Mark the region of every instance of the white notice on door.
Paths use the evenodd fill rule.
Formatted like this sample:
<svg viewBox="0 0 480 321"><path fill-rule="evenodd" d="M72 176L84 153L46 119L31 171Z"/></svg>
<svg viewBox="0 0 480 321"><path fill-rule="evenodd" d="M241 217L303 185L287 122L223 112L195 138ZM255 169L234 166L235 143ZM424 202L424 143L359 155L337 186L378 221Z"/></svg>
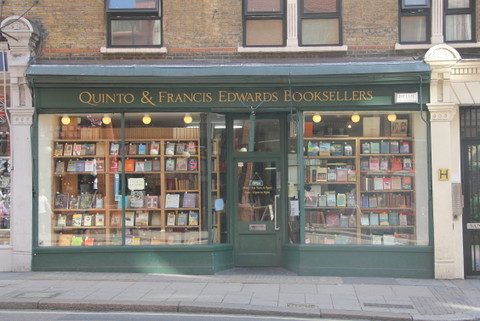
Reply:
<svg viewBox="0 0 480 321"><path fill-rule="evenodd" d="M480 223L467 223L467 229L473 230L477 230L480 229Z"/></svg>

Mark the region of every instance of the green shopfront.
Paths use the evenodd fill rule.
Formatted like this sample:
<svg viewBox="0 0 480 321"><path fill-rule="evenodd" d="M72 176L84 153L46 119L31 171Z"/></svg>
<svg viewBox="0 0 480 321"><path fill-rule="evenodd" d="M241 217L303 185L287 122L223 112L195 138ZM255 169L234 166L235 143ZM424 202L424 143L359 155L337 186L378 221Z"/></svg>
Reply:
<svg viewBox="0 0 480 321"><path fill-rule="evenodd" d="M280 266L302 275L433 277L433 243L430 198L428 119L425 104L428 96L429 68L419 61L345 64L311 64L141 65L31 65L27 72L34 95L35 119L32 139L34 143L33 269L39 271L101 271L209 274L235 267Z"/></svg>

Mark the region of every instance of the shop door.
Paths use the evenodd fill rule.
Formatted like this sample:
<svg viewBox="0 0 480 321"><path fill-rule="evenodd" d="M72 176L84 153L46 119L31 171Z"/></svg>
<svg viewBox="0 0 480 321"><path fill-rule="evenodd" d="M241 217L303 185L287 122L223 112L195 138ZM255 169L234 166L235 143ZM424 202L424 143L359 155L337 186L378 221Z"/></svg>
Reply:
<svg viewBox="0 0 480 321"><path fill-rule="evenodd" d="M280 262L280 248L281 240L280 236L282 211L283 207L279 205L282 200L280 161L273 159L235 159L236 173L235 209L236 213L235 234L235 262L237 266L277 266Z"/></svg>

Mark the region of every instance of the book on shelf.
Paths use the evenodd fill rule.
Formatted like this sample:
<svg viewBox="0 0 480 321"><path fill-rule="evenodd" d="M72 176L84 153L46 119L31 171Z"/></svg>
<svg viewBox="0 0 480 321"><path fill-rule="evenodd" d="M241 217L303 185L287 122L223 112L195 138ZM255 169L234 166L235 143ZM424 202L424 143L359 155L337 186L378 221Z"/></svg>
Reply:
<svg viewBox="0 0 480 321"><path fill-rule="evenodd" d="M188 225L191 226L198 226L199 224L199 213L195 211L189 211L188 216Z"/></svg>
<svg viewBox="0 0 480 321"><path fill-rule="evenodd" d="M190 158L188 159L187 170L191 171L195 171L198 170L198 160L195 158Z"/></svg>
<svg viewBox="0 0 480 321"><path fill-rule="evenodd" d="M88 236L86 236L84 242L84 246L94 246L94 239L95 241L94 237Z"/></svg>
<svg viewBox="0 0 480 321"><path fill-rule="evenodd" d="M68 207L70 209L78 209L79 207L79 196L75 195L71 195L69 198Z"/></svg>
<svg viewBox="0 0 480 321"><path fill-rule="evenodd" d="M72 235L68 234L59 234L58 237L58 246L70 246L71 244Z"/></svg>
<svg viewBox="0 0 480 321"><path fill-rule="evenodd" d="M408 221L407 214L403 213L400 213L399 216L399 225L402 226L406 226L408 225Z"/></svg>
<svg viewBox="0 0 480 321"><path fill-rule="evenodd" d="M380 117L374 116L376 117L363 117L363 136L368 137L375 137L380 136Z"/></svg>
<svg viewBox="0 0 480 321"><path fill-rule="evenodd" d="M345 207L346 205L346 194L342 193L338 193L337 196L337 204L336 202L337 207Z"/></svg>
<svg viewBox="0 0 480 321"><path fill-rule="evenodd" d="M135 224L135 212L131 211L126 211L125 214L125 226L128 227L133 227Z"/></svg>
<svg viewBox="0 0 480 321"><path fill-rule="evenodd" d="M73 146L73 150L72 155L75 156L81 156L82 154L82 144L76 143L74 143Z"/></svg>
<svg viewBox="0 0 480 321"><path fill-rule="evenodd" d="M175 154L175 143L171 142L166 142L165 147L165 155L171 156Z"/></svg>
<svg viewBox="0 0 480 321"><path fill-rule="evenodd" d="M149 154L152 155L159 155L159 152L160 146L159 142L153 141L150 144Z"/></svg>
<svg viewBox="0 0 480 321"><path fill-rule="evenodd" d="M119 143L113 142L110 145L110 155L118 155L119 153L120 146Z"/></svg>
<svg viewBox="0 0 480 321"><path fill-rule="evenodd" d="M318 198L318 206L321 207L326 207L327 205L327 196L325 195L319 195Z"/></svg>
<svg viewBox="0 0 480 321"><path fill-rule="evenodd" d="M307 156L318 156L320 150L319 143L315 141L308 141L307 144Z"/></svg>
<svg viewBox="0 0 480 321"><path fill-rule="evenodd" d="M167 221L166 225L169 226L175 226L176 224L176 217L175 212L167 212Z"/></svg>
<svg viewBox="0 0 480 321"><path fill-rule="evenodd" d="M78 235L73 235L71 241L71 246L82 246L83 244L83 237Z"/></svg>
<svg viewBox="0 0 480 321"><path fill-rule="evenodd" d="M399 216L398 212L394 211L392 211L388 213L388 217L389 225L395 226L399 225Z"/></svg>
<svg viewBox="0 0 480 321"><path fill-rule="evenodd" d="M86 143L81 145L84 146L85 150L85 155L92 156L96 154L96 144L94 143Z"/></svg>
<svg viewBox="0 0 480 321"><path fill-rule="evenodd" d="M130 192L129 199L130 207L135 208L143 208L144 206L144 204L145 192L141 190L134 190Z"/></svg>
<svg viewBox="0 0 480 321"><path fill-rule="evenodd" d="M145 160L144 163L144 171L147 172L151 172L153 168L152 163L152 161L150 160Z"/></svg>
<svg viewBox="0 0 480 321"><path fill-rule="evenodd" d="M356 175L356 170L352 169L348 169L347 172L347 178L349 182L355 182L357 178Z"/></svg>
<svg viewBox="0 0 480 321"><path fill-rule="evenodd" d="M158 203L159 197L155 195L146 195L145 198L145 202L146 208L158 208Z"/></svg>
<svg viewBox="0 0 480 321"><path fill-rule="evenodd" d="M187 226L188 218L188 213L182 211L177 214L177 224L175 225L182 226Z"/></svg>
<svg viewBox="0 0 480 321"><path fill-rule="evenodd" d="M383 212L379 213L379 225L382 226L388 226L389 224L389 217L387 212Z"/></svg>
<svg viewBox="0 0 480 321"><path fill-rule="evenodd" d="M411 190L412 188L412 177L410 176L403 176L401 180L402 180L402 189L405 190Z"/></svg>
<svg viewBox="0 0 480 321"><path fill-rule="evenodd" d="M336 207L336 192L334 191L329 191L325 192L325 193L327 201L327 207Z"/></svg>
<svg viewBox="0 0 480 321"><path fill-rule="evenodd" d="M75 162L75 172L84 172L85 170L85 161L83 160L78 160L76 161Z"/></svg>
<svg viewBox="0 0 480 321"><path fill-rule="evenodd" d="M344 156L343 145L338 143L335 143L331 144L331 156Z"/></svg>
<svg viewBox="0 0 480 321"><path fill-rule="evenodd" d="M55 174L64 174L65 172L65 162L61 161L57 161L55 167Z"/></svg>
<svg viewBox="0 0 480 321"><path fill-rule="evenodd" d="M389 177L384 177L383 180L383 188L384 190L388 190L392 189L392 179Z"/></svg>
<svg viewBox="0 0 480 321"><path fill-rule="evenodd" d="M96 158L95 161L95 170L100 173L104 172L105 170L105 162L103 158Z"/></svg>
<svg viewBox="0 0 480 321"><path fill-rule="evenodd" d="M344 148L344 155L347 156L353 156L353 148L351 144L349 143L345 143Z"/></svg>
<svg viewBox="0 0 480 321"><path fill-rule="evenodd" d="M68 209L69 201L69 194L67 193L57 193L55 196L54 207L58 209Z"/></svg>
<svg viewBox="0 0 480 321"><path fill-rule="evenodd" d="M183 194L182 207L185 208L194 208L196 207L196 203L197 195L196 193L185 193Z"/></svg>
<svg viewBox="0 0 480 321"><path fill-rule="evenodd" d="M364 142L361 147L362 149L362 154L370 154L370 143L368 142Z"/></svg>
<svg viewBox="0 0 480 321"><path fill-rule="evenodd" d="M308 207L317 207L318 205L318 195L314 193L305 192L305 206Z"/></svg>
<svg viewBox="0 0 480 321"><path fill-rule="evenodd" d="M355 207L356 205L355 192L353 191L348 193L347 194L347 199L346 203L347 207Z"/></svg>
<svg viewBox="0 0 480 321"><path fill-rule="evenodd" d="M383 178L381 177L374 177L373 180L374 185L373 188L375 190L382 190L384 189Z"/></svg>
<svg viewBox="0 0 480 321"><path fill-rule="evenodd" d="M402 158L398 157L393 157L391 160L391 170L394 171L401 171L403 168L403 163Z"/></svg>
<svg viewBox="0 0 480 321"><path fill-rule="evenodd" d="M410 152L410 142L408 141L401 141L400 144L400 148L399 152L402 154L409 154Z"/></svg>
<svg viewBox="0 0 480 321"><path fill-rule="evenodd" d="M79 204L78 208L81 209L88 209L94 207L92 206L94 199L94 195L89 193L83 193L82 195L81 193L79 200Z"/></svg>
<svg viewBox="0 0 480 321"><path fill-rule="evenodd" d="M154 159L156 160L152 160L152 171L153 171L157 172L160 171L161 167L161 165L160 160Z"/></svg>
<svg viewBox="0 0 480 321"><path fill-rule="evenodd" d="M121 227L122 225L122 214L120 213L112 213L110 216L110 226L113 227Z"/></svg>
<svg viewBox="0 0 480 321"><path fill-rule="evenodd" d="M403 160L403 170L412 170L413 166L412 168L412 159L408 157L404 157Z"/></svg>
<svg viewBox="0 0 480 321"><path fill-rule="evenodd" d="M370 157L369 164L369 170L372 171L378 171L380 168L380 158L378 157Z"/></svg>
<svg viewBox="0 0 480 321"><path fill-rule="evenodd" d="M150 213L141 211L135 213L135 226L148 226L149 224L149 214Z"/></svg>
<svg viewBox="0 0 480 321"><path fill-rule="evenodd" d="M67 215L65 214L59 214L57 217L57 227L63 227L67 226Z"/></svg>
<svg viewBox="0 0 480 321"><path fill-rule="evenodd" d="M379 154L380 152L380 143L378 142L370 142L370 153L373 154Z"/></svg>
<svg viewBox="0 0 480 321"><path fill-rule="evenodd" d="M118 160L115 158L114 158L110 160L110 172L114 173L118 172L119 168L119 160Z"/></svg>
<svg viewBox="0 0 480 321"><path fill-rule="evenodd" d="M390 144L390 152L391 154L395 154L399 153L399 142L397 141L391 141Z"/></svg>
<svg viewBox="0 0 480 321"><path fill-rule="evenodd" d="M382 157L380 160L380 170L383 171L388 171L389 167L389 163L388 158Z"/></svg>
<svg viewBox="0 0 480 321"><path fill-rule="evenodd" d="M83 226L92 226L92 215L90 214L84 214L83 217Z"/></svg>
<svg viewBox="0 0 480 321"><path fill-rule="evenodd" d="M158 212L155 212L151 213L151 225L154 226L160 226L161 224L161 214Z"/></svg>
<svg viewBox="0 0 480 321"><path fill-rule="evenodd" d="M131 144L128 144L128 155L136 155L137 153L137 145L133 143L129 143Z"/></svg>
<svg viewBox="0 0 480 321"><path fill-rule="evenodd" d="M175 171L175 159L173 158L167 158L165 161L165 171Z"/></svg>
<svg viewBox="0 0 480 321"><path fill-rule="evenodd" d="M165 208L179 208L180 204L180 194L172 194L168 193L170 194L166 194L165 199Z"/></svg>
<svg viewBox="0 0 480 321"><path fill-rule="evenodd" d="M328 171L327 167L318 167L317 170L316 177L316 181L319 182L326 182L327 180L327 175Z"/></svg>
<svg viewBox="0 0 480 321"><path fill-rule="evenodd" d="M379 224L379 214L374 212L370 212L370 225L373 226L378 226Z"/></svg>
<svg viewBox="0 0 480 321"><path fill-rule="evenodd" d="M96 213L95 218L95 226L101 227L99 226L105 226L105 215L100 213Z"/></svg>
<svg viewBox="0 0 480 321"><path fill-rule="evenodd" d="M126 159L125 162L125 172L134 172L135 168L135 160L133 159Z"/></svg>
<svg viewBox="0 0 480 321"><path fill-rule="evenodd" d="M349 227L349 217L350 217L349 215L341 214L340 217L340 227L347 228Z"/></svg>
<svg viewBox="0 0 480 321"><path fill-rule="evenodd" d="M147 144L145 143L139 143L138 146L138 155L146 155L147 148Z"/></svg>
<svg viewBox="0 0 480 321"><path fill-rule="evenodd" d="M337 174L336 169L332 168L328 168L327 171L327 181L333 182L337 181Z"/></svg>
<svg viewBox="0 0 480 321"><path fill-rule="evenodd" d="M337 168L336 171L336 181L341 182L347 182L348 178L348 169L344 168Z"/></svg>
<svg viewBox="0 0 480 321"><path fill-rule="evenodd" d="M369 205L369 199L368 195L364 194L361 194L361 207L363 208L367 208L371 207Z"/></svg>
<svg viewBox="0 0 480 321"><path fill-rule="evenodd" d="M175 154L178 155L182 155L184 154L186 150L186 146L184 142L178 142L177 144L176 142Z"/></svg>
<svg viewBox="0 0 480 321"><path fill-rule="evenodd" d="M393 176L391 179L391 189L396 190L401 190L402 188L402 178L398 176Z"/></svg>
<svg viewBox="0 0 480 321"><path fill-rule="evenodd" d="M377 196L375 195L373 195L368 197L369 208L377 208L378 206L377 200Z"/></svg>
<svg viewBox="0 0 480 321"><path fill-rule="evenodd" d="M197 151L196 150L196 143L193 141L191 141L187 143L186 150L187 151L189 155L196 155Z"/></svg>
<svg viewBox="0 0 480 321"><path fill-rule="evenodd" d="M178 171L187 171L188 167L188 159L186 158L181 157L176 159L176 163L175 170Z"/></svg>
<svg viewBox="0 0 480 321"><path fill-rule="evenodd" d="M326 215L326 226L329 227L336 227L340 225L340 220L339 213L333 212L328 212Z"/></svg>
<svg viewBox="0 0 480 321"><path fill-rule="evenodd" d="M395 121L391 122L391 136L402 137L403 137L407 136L408 132L408 119L396 119Z"/></svg>
<svg viewBox="0 0 480 321"><path fill-rule="evenodd" d="M363 171L368 171L369 169L369 159L367 158L362 158L360 162L360 170Z"/></svg>
<svg viewBox="0 0 480 321"><path fill-rule="evenodd" d="M145 162L143 161L137 161L139 160L135 161L135 172L145 172Z"/></svg>
<svg viewBox="0 0 480 321"><path fill-rule="evenodd" d="M79 213L76 213L72 215L72 226L75 227L81 227L82 225L83 215Z"/></svg>
<svg viewBox="0 0 480 321"><path fill-rule="evenodd" d="M96 170L95 161L96 160L85 160L85 166L84 171L87 172L94 172Z"/></svg>
<svg viewBox="0 0 480 321"><path fill-rule="evenodd" d="M328 142L319 142L319 144L318 149L319 147L318 154L320 156L330 156L331 154L331 144ZM312 156L316 156L315 154L313 155L309 155Z"/></svg>
<svg viewBox="0 0 480 321"><path fill-rule="evenodd" d="M55 143L54 150L54 155L55 157L62 156L63 156L64 150L64 144L62 143Z"/></svg>
<svg viewBox="0 0 480 321"><path fill-rule="evenodd" d="M387 141L381 141L380 144L380 153L383 154L389 154L390 152L390 143Z"/></svg>
<svg viewBox="0 0 480 321"><path fill-rule="evenodd" d="M73 154L73 144L69 143L65 143L63 154L63 156L72 156Z"/></svg>
<svg viewBox="0 0 480 321"><path fill-rule="evenodd" d="M81 148L80 153L81 156L87 155L87 149L86 144L80 144L81 147L79 148Z"/></svg>

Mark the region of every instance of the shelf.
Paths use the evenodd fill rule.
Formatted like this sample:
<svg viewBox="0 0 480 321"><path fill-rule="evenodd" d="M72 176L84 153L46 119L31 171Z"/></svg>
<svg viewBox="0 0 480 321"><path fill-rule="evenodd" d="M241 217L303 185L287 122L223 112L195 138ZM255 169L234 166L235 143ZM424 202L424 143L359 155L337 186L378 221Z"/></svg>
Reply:
<svg viewBox="0 0 480 321"><path fill-rule="evenodd" d="M92 159L92 160L96 158L103 158L106 156L96 155L71 155L69 156L53 156L54 159L69 159L73 158L74 159L83 159L87 158L88 159Z"/></svg>
<svg viewBox="0 0 480 321"><path fill-rule="evenodd" d="M359 140L362 141L381 140L387 140L398 141L413 140L413 138L409 136L401 137L403 136L392 136L388 137L359 137Z"/></svg>
<svg viewBox="0 0 480 321"><path fill-rule="evenodd" d="M92 175L105 174L105 172L102 172L95 171L91 172L70 172L58 173L54 173L55 176L74 175Z"/></svg>
<svg viewBox="0 0 480 321"><path fill-rule="evenodd" d="M408 176L413 176L415 173L415 171L408 171L404 170L396 171L389 170L387 171L361 171L359 172L363 175L389 175Z"/></svg>
<svg viewBox="0 0 480 321"><path fill-rule="evenodd" d="M162 156L158 154L156 155L144 154L126 155L122 155L118 154L116 155L108 155L109 158L123 158L121 157L128 158L159 158Z"/></svg>
<svg viewBox="0 0 480 321"><path fill-rule="evenodd" d="M306 182L306 184L315 185L356 185L356 182L341 182L331 181L328 181L324 182Z"/></svg>
<svg viewBox="0 0 480 321"><path fill-rule="evenodd" d="M189 158L193 157L198 158L199 155L197 154L191 154L185 155L187 154L183 155L176 154L174 155L164 155L165 158Z"/></svg>
<svg viewBox="0 0 480 321"><path fill-rule="evenodd" d="M385 156L394 156L398 157L405 156L413 156L413 153L390 153L386 154L374 153L370 153L368 154L360 154L360 157L368 157Z"/></svg>
<svg viewBox="0 0 480 321"><path fill-rule="evenodd" d="M66 226L64 227L54 226L54 229L59 230L68 230L85 229L99 230L102 229L107 229L110 227L102 226Z"/></svg>
<svg viewBox="0 0 480 321"><path fill-rule="evenodd" d="M345 135L335 136L331 135L329 136L320 136L304 137L304 140L316 140L329 142L334 141L354 141L358 138L356 136L354 137Z"/></svg>
<svg viewBox="0 0 480 321"><path fill-rule="evenodd" d="M349 209L353 210L357 208L355 207L336 207L329 207L327 206L323 207L315 206L317 207L309 206L305 206L306 211L307 210L324 209L333 209L337 210L342 209Z"/></svg>
<svg viewBox="0 0 480 321"><path fill-rule="evenodd" d="M140 229L159 229L163 228L162 226L158 225L151 226L151 225L149 226L125 226L125 228Z"/></svg>
<svg viewBox="0 0 480 321"><path fill-rule="evenodd" d="M54 139L53 142L64 143L72 142L75 143L96 143L105 142L109 142L112 140L110 139L86 139L79 138L75 139Z"/></svg>
<svg viewBox="0 0 480 321"><path fill-rule="evenodd" d="M391 190L387 190L383 189L385 190L379 190L365 191L361 191L361 193L407 193L414 192L414 190Z"/></svg>
<svg viewBox="0 0 480 321"><path fill-rule="evenodd" d="M411 225L361 225L361 228L367 228L384 229L389 229L396 228L394 229L401 228L415 228L415 226Z"/></svg>
<svg viewBox="0 0 480 321"><path fill-rule="evenodd" d="M166 171L163 173L168 174L199 174L199 171L198 170L192 171L194 170L188 171L190 170L186 170L184 171Z"/></svg>
<svg viewBox="0 0 480 321"><path fill-rule="evenodd" d="M198 189L190 189L180 190L176 189L178 190L165 190L166 193L198 193L201 191Z"/></svg>
<svg viewBox="0 0 480 321"><path fill-rule="evenodd" d="M144 171L142 172L125 172L126 175L143 174L141 175L150 174L160 174L163 172L157 171ZM111 174L115 174L120 173L120 174L123 172L111 172Z"/></svg>
<svg viewBox="0 0 480 321"><path fill-rule="evenodd" d="M357 157L353 156L304 156L305 159L353 159L353 160Z"/></svg>
<svg viewBox="0 0 480 321"><path fill-rule="evenodd" d="M167 211L178 211L197 210L197 211L201 209L199 208L163 208Z"/></svg>
<svg viewBox="0 0 480 321"><path fill-rule="evenodd" d="M197 225L193 226L193 225L166 225L165 228L198 228L201 226Z"/></svg>
<svg viewBox="0 0 480 321"><path fill-rule="evenodd" d="M160 208L125 208L125 211L159 211L162 209ZM122 209L118 209L119 208L115 209L110 209L110 211L116 212L120 212L124 210Z"/></svg>
<svg viewBox="0 0 480 321"><path fill-rule="evenodd" d="M400 211L410 211L414 210L410 207L377 207L375 208L360 208L361 211L385 211L389 210Z"/></svg>
<svg viewBox="0 0 480 321"><path fill-rule="evenodd" d="M53 209L54 212L90 212L102 212L106 210L107 209L101 208L97 209L93 208L82 209L78 208L80 209Z"/></svg>

